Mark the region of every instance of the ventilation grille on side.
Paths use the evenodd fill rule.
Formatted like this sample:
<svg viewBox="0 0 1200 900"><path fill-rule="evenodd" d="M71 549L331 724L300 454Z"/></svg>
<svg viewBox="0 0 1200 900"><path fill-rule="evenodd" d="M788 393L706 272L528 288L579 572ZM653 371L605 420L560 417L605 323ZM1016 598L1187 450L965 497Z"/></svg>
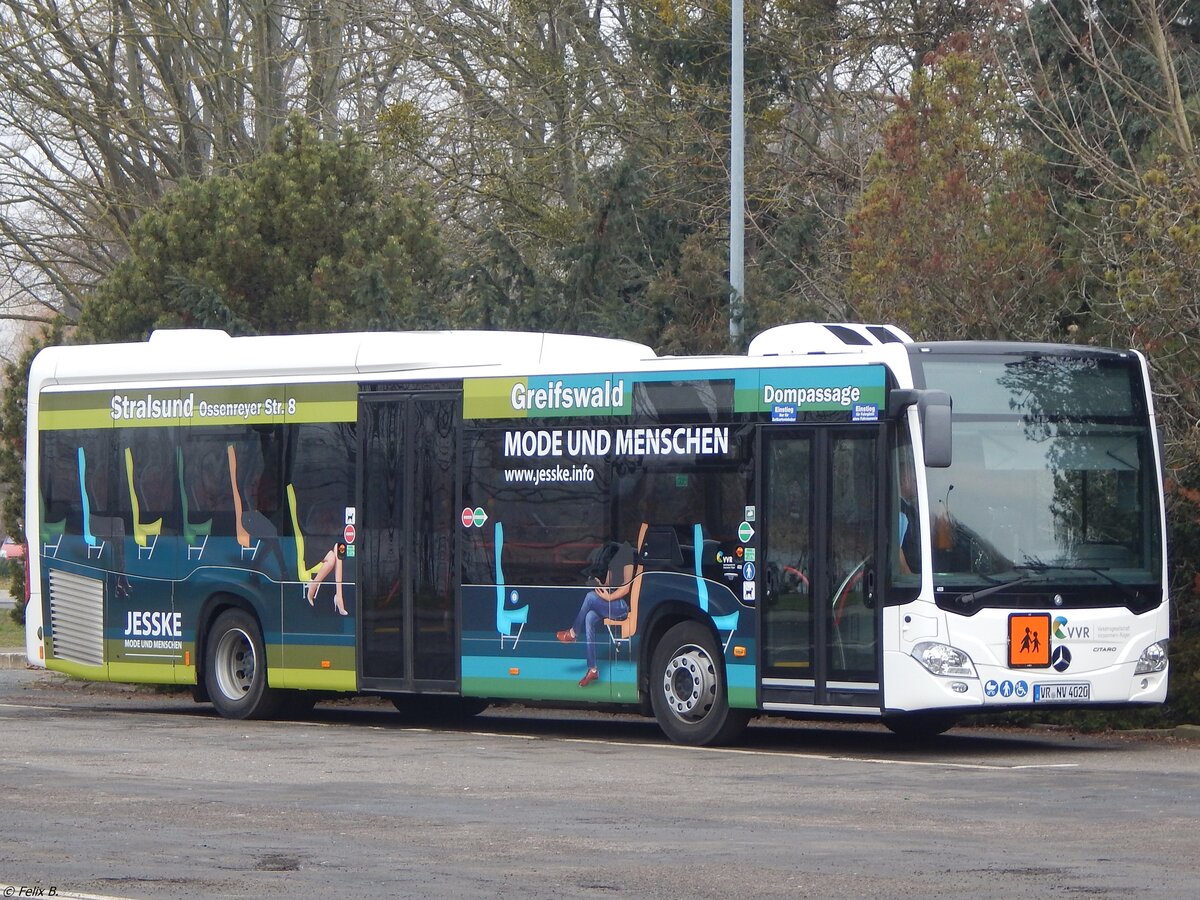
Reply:
<svg viewBox="0 0 1200 900"><path fill-rule="evenodd" d="M49 572L50 610L54 657L89 665L102 665L104 661L103 613L104 581L53 569Z"/></svg>

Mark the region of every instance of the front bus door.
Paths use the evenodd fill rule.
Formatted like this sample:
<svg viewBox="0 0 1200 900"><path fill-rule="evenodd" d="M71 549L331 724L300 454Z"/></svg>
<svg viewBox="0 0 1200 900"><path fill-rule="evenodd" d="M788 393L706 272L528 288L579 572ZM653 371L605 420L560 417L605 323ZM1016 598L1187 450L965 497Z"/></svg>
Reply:
<svg viewBox="0 0 1200 900"><path fill-rule="evenodd" d="M456 689L455 581L453 559L457 416L460 396L447 392L381 392L360 394L359 539L357 543L358 595L360 599L360 684L363 689L448 691Z"/></svg>
<svg viewBox="0 0 1200 900"><path fill-rule="evenodd" d="M762 700L764 708L784 711L815 706L879 710L879 626L874 569L880 530L877 521L882 428L878 424L848 427L766 427L762 429L763 476L760 491L765 586L762 611Z"/></svg>

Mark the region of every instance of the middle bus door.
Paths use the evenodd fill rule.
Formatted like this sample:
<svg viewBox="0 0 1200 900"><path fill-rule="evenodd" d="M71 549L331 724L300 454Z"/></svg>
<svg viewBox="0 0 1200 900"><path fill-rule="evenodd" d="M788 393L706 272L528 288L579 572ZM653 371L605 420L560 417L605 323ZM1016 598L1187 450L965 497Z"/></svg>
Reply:
<svg viewBox="0 0 1200 900"><path fill-rule="evenodd" d="M879 473L882 457L881 425L762 428L762 474L759 508L762 525L764 586L761 645L762 701L764 708L783 711L814 706L879 709L879 622L875 570L878 548Z"/></svg>
<svg viewBox="0 0 1200 900"><path fill-rule="evenodd" d="M457 392L369 392L360 395L359 533L357 567L361 615L359 643L360 685L363 689L451 691L457 687L454 551L458 411L461 400Z"/></svg>

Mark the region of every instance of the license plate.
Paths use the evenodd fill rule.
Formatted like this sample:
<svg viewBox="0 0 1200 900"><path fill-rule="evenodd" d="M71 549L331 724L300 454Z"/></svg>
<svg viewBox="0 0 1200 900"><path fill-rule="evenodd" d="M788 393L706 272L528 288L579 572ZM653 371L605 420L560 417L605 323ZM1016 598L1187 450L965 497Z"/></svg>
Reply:
<svg viewBox="0 0 1200 900"><path fill-rule="evenodd" d="M1033 703L1064 703L1090 700L1090 683L1064 683L1038 684L1034 683L1033 688Z"/></svg>

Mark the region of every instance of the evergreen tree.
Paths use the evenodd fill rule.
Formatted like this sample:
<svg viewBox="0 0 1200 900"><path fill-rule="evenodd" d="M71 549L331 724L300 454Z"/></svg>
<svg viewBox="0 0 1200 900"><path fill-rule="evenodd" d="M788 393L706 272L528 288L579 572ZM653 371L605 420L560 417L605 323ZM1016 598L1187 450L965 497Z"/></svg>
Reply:
<svg viewBox="0 0 1200 900"><path fill-rule="evenodd" d="M137 340L158 327L219 327L238 334L413 328L441 324L447 312L439 302L444 281L444 265L439 242L426 205L419 200L382 195L373 176L373 153L353 137L334 142L319 139L310 125L294 120L274 134L269 151L236 174L184 183L138 221L132 232L130 253L86 302L80 321L82 338L95 341Z"/></svg>
<svg viewBox="0 0 1200 900"><path fill-rule="evenodd" d="M451 313L444 301L446 279L440 243L425 204L417 199L383 196L375 182L373 153L353 138L335 141L320 140L311 126L295 119L273 135L269 151L236 174L184 183L139 220L132 233L130 253L84 302L80 324L69 339L82 342L137 341L158 327L214 327L241 334L440 327ZM65 321L59 319L21 358L5 367L6 389L0 413L0 479L8 489L2 513L5 527L15 536L23 533L25 413L29 366L37 350L65 339ZM14 597L24 593L14 584Z"/></svg>

